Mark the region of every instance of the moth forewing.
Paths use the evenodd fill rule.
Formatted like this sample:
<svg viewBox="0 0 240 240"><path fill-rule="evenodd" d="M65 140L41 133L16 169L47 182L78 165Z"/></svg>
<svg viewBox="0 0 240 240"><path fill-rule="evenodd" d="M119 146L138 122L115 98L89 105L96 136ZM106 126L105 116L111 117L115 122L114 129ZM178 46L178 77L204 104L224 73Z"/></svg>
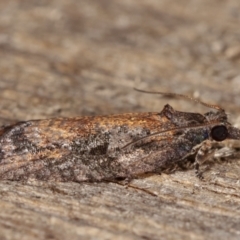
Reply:
<svg viewBox="0 0 240 240"><path fill-rule="evenodd" d="M227 139L240 139L240 130L231 126L227 121L227 117L223 109L215 105L211 105L185 96L172 94L172 95L189 99L215 109L218 112L209 112L204 114L175 111L170 105L166 105L160 113L155 112L143 113L133 113L114 115L86 117L64 118L26 121L0 129L0 179L19 180L34 179L48 181L92 181L111 180L119 178L134 178L144 173L155 172L162 168L167 167L178 162L198 149L196 165L202 162L201 157L207 148L206 140L223 141Z"/></svg>

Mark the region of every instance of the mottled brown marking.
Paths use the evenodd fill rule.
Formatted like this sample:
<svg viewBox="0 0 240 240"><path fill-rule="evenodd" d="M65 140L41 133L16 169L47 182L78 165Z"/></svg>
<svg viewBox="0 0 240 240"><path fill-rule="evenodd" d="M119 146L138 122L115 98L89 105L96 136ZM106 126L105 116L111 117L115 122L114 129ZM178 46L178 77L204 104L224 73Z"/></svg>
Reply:
<svg viewBox="0 0 240 240"><path fill-rule="evenodd" d="M218 125L224 125L228 131L228 139L239 139L240 133L239 129L233 127L228 123L226 114L222 111L214 113L210 112L203 115L196 113L187 113L174 110L170 105L166 105L160 113L132 113L117 115L89 117L61 118L22 122L0 129L0 179L19 180L34 179L56 181L96 181L123 178L132 178L144 173L155 172L161 168L180 161L197 150L196 146L207 140L212 140L211 129Z"/></svg>

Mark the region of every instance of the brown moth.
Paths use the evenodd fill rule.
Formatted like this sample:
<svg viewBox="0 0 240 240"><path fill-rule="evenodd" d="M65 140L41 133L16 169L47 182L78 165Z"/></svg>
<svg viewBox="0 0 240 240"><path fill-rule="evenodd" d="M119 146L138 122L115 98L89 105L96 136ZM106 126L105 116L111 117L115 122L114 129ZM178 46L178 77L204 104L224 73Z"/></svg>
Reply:
<svg viewBox="0 0 240 240"><path fill-rule="evenodd" d="M0 179L15 180L22 180L33 179L49 181L74 181L78 182L87 181L113 180L121 178L127 178L131 179L145 173L153 173L172 164L177 163L192 154L196 154L195 159L195 166L198 171L199 164L206 159L206 154L210 142L215 141L219 142L228 139L240 139L240 130L232 126L228 121L224 109L217 106L204 103L187 96L168 93L162 93L165 95L188 98L216 110L215 112L211 111L204 114L177 111L167 104L161 112L131 113L103 116L91 116L67 118L58 118L21 122L0 129Z"/></svg>

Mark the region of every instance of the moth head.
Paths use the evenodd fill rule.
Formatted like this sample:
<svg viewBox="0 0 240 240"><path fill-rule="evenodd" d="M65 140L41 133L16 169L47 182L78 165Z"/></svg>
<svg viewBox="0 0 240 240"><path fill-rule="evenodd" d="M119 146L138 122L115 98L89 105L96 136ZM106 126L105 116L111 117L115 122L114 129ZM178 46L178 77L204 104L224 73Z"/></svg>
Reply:
<svg viewBox="0 0 240 240"><path fill-rule="evenodd" d="M195 102L199 103L217 111L211 111L204 114L205 119L206 117L206 122L204 123L199 124L190 126L183 126L165 130L161 132L155 133L148 136L146 138L169 131L189 129L195 129L209 126L210 128L210 134L209 134L212 139L216 141L223 141L227 139L235 139L240 140L240 129L237 128L232 126L228 121L228 117L224 110L224 109L217 105L209 104L201 101L195 98L185 95L173 93L168 93L151 91L147 91L135 88L135 90L139 91L139 92L155 94L160 94L167 97L180 98L186 99Z"/></svg>
<svg viewBox="0 0 240 240"><path fill-rule="evenodd" d="M226 137L229 139L233 139L240 140L240 129L237 128L232 126L233 125L228 124L230 125L225 126L227 127L228 136Z"/></svg>
<svg viewBox="0 0 240 240"><path fill-rule="evenodd" d="M228 123L226 124L222 124L216 125L211 128L211 130L210 134L212 139L219 142L228 139L235 139L240 140L240 129L237 128L232 126L232 125Z"/></svg>

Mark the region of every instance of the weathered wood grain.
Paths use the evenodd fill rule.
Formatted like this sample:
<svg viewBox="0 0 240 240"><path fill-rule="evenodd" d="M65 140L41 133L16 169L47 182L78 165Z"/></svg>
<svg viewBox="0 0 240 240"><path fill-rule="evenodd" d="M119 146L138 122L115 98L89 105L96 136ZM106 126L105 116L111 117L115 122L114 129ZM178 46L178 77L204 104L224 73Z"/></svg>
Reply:
<svg viewBox="0 0 240 240"><path fill-rule="evenodd" d="M112 0L70 0L34 1L0 0L0 110L1 124L9 124L15 121L63 116L91 115L143 111L160 111L166 103L170 103L177 110L197 112L207 112L206 108L187 102L142 94L132 91L133 87L182 93L197 96L207 102L219 104L229 112L231 121L240 127L240 51L239 42L240 6L238 0L221 1L215 0L180 1L164 0L126 0L122 1ZM20 182L0 181L0 239L170 239L240 239L240 161L237 157L217 163L205 174L205 181L201 181L196 178L193 170L176 172L172 174L153 175L142 179L134 180L128 187L113 183L83 183ZM231 142L233 148L239 149L240 143Z"/></svg>

